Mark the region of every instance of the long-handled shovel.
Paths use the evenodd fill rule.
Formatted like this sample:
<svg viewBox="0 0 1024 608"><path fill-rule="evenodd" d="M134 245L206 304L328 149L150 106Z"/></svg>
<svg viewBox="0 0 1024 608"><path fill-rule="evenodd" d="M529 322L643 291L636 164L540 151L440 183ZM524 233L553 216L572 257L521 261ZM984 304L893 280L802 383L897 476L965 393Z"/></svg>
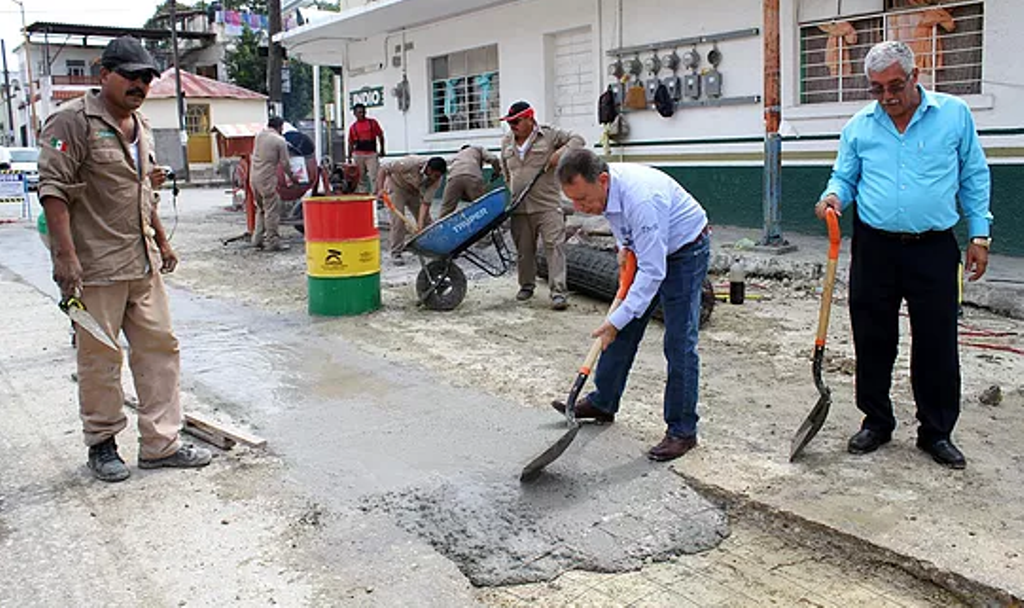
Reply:
<svg viewBox="0 0 1024 608"><path fill-rule="evenodd" d="M570 445L579 431L580 424L575 415L575 403L602 349L601 338L596 338L590 348L567 397L565 413L568 425L567 430L558 441L526 465L520 475L520 482L530 482L537 478L545 467L558 458ZM619 283L616 295L609 309L609 314L614 311L626 296L635 275L637 264L636 258L632 251L627 250L625 263L620 266Z"/></svg>
<svg viewBox="0 0 1024 608"><path fill-rule="evenodd" d="M812 367L814 382L820 395L816 404L795 434L791 443L790 462L796 459L808 443L814 438L825 422L831 405L831 392L822 379L822 367L835 280L840 243L840 230L835 212L830 208L825 211L830 243L827 268L822 294Z"/></svg>

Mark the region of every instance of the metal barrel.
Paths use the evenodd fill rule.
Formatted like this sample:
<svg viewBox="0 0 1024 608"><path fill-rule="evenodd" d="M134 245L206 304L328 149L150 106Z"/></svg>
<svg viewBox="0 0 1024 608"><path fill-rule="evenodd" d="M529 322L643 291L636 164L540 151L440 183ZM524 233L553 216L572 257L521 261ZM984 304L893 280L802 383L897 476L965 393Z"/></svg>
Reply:
<svg viewBox="0 0 1024 608"><path fill-rule="evenodd" d="M303 202L307 265L308 307L309 314L324 316L347 316L376 311L381 305L380 282L380 237L373 220L375 200L372 195L341 195L307 198Z"/></svg>

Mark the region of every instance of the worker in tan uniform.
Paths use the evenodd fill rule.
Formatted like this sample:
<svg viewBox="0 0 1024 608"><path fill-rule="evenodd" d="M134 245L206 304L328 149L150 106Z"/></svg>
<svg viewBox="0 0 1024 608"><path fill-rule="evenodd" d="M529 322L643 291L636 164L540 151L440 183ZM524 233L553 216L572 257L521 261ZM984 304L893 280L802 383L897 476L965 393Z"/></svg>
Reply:
<svg viewBox="0 0 1024 608"><path fill-rule="evenodd" d="M378 171L376 189L378 195L383 192L387 193L398 214L405 214L408 209L418 220L420 229L429 221L429 208L440 182L441 177L447 172L447 164L442 157L409 156L384 163ZM390 247L392 263L397 266L405 265L401 253L407 234L405 221L393 211L390 226Z"/></svg>
<svg viewBox="0 0 1024 608"><path fill-rule="evenodd" d="M77 296L110 338L123 332L130 346L129 362L138 396L139 468L202 467L211 461L211 451L180 442L182 413L179 396L179 344L172 331L168 300L160 274L174 271L178 261L158 216L153 190L163 185L167 174L156 165L151 126L137 110L144 102L152 79L160 74L152 58L137 39L125 36L111 41L101 55L100 88L66 104L48 118L41 135L39 194L51 239L53 277L63 296ZM127 424L121 380L122 353L76 327L79 404L85 442L89 449L88 466L96 478L110 482L125 480L130 473L117 451L115 437Z"/></svg>
<svg viewBox="0 0 1024 608"><path fill-rule="evenodd" d="M256 215L254 231L252 235L252 246L269 251L283 251L291 247L281 241L279 230L282 202L277 189L279 172L283 172L291 184L296 181L291 169L288 145L282 134L284 119L278 116L272 116L268 121L266 128L257 135L254 142L250 176L250 184L255 196Z"/></svg>
<svg viewBox="0 0 1024 608"><path fill-rule="evenodd" d="M444 191L442 196L441 217L447 216L456 210L459 203L463 201L472 202L484 194L486 188L482 169L485 162L491 165L494 176L500 175L501 167L499 159L481 146L465 144L450 162Z"/></svg>
<svg viewBox="0 0 1024 608"><path fill-rule="evenodd" d="M516 101L510 108L506 116L500 119L511 127L501 140L501 164L504 178L514 200L539 172L545 172L511 215L511 231L518 254L518 277L520 288L515 298L521 302L530 299L534 293L537 267L536 258L538 235L543 240L548 270L548 282L552 307L555 311L567 309L565 241L566 237L564 214L561 207L561 190L553 171L564 151L585 146L585 141L580 135L536 122L533 108L526 101Z"/></svg>

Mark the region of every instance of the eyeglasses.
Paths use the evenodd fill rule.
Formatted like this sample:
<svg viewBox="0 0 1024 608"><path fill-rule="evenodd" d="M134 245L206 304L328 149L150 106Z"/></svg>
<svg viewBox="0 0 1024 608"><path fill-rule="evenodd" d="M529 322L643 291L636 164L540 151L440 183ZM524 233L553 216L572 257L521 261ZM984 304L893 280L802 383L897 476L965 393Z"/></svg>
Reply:
<svg viewBox="0 0 1024 608"><path fill-rule="evenodd" d="M872 84L869 88L870 95L877 97L883 95L884 91L892 95L896 95L904 91L908 85L908 81L897 81L883 86L879 84Z"/></svg>
<svg viewBox="0 0 1024 608"><path fill-rule="evenodd" d="M148 85L151 83L154 77L152 72L148 70L131 71L120 69L113 70L119 75L127 80L131 81L140 80L143 84Z"/></svg>

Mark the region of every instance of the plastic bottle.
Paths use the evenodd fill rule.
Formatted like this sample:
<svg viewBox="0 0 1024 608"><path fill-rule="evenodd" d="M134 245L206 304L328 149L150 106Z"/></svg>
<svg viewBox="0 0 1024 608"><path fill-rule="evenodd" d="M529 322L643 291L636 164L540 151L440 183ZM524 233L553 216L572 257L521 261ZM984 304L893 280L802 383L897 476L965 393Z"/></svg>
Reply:
<svg viewBox="0 0 1024 608"><path fill-rule="evenodd" d="M741 262L734 262L731 266L729 272L730 291L729 292L729 300L731 304L743 304L745 297L745 272Z"/></svg>

